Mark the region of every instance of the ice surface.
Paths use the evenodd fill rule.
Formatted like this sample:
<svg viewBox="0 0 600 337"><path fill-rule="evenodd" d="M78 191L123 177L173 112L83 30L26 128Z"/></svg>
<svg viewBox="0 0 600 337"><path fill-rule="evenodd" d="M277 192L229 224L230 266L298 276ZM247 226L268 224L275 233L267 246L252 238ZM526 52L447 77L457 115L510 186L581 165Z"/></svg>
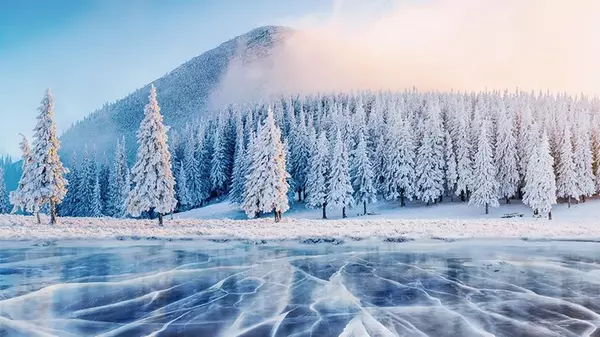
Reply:
<svg viewBox="0 0 600 337"><path fill-rule="evenodd" d="M600 244L592 242L569 242L509 240L485 240L385 242L379 238L358 241L301 243L297 241L265 242L259 245L237 241L216 242L200 240L186 242L93 240L81 241L64 241L35 245L30 242L2 242L0 253L0 336L237 336L241 337L326 336L360 337L373 336L599 336L600 322Z"/></svg>

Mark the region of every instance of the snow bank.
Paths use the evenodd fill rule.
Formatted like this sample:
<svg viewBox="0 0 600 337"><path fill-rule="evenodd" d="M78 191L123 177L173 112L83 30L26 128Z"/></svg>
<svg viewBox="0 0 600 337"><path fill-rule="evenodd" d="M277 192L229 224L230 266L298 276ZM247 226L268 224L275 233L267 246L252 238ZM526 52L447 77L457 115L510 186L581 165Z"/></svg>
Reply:
<svg viewBox="0 0 600 337"><path fill-rule="evenodd" d="M354 239L374 237L418 239L423 238L449 239L454 238L538 238L589 239L600 238L600 227L596 221L552 221L528 218L512 219L432 220L416 219L371 219L367 217L345 220L316 220L285 218L279 223L274 223L271 218L251 220L223 220L165 219L165 227L159 227L155 220L125 220L105 218L61 218L59 225L51 226L45 218L41 225L36 224L33 217L2 215L0 219L0 240L29 240L84 239L88 238L99 239L184 239L207 238L231 238L255 240L269 240L315 238L339 238L346 237Z"/></svg>

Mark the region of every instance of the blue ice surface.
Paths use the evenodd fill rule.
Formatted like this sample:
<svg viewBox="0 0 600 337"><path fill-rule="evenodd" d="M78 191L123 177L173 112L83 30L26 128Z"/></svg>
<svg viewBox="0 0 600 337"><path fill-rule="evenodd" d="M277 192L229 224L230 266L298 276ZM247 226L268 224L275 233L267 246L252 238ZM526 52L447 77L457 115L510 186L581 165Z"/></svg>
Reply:
<svg viewBox="0 0 600 337"><path fill-rule="evenodd" d="M600 336L600 244L596 242L501 240L398 240L338 238L307 238L293 241L196 240L188 241L125 240L42 241L0 242L0 336L236 336L245 337L320 336Z"/></svg>

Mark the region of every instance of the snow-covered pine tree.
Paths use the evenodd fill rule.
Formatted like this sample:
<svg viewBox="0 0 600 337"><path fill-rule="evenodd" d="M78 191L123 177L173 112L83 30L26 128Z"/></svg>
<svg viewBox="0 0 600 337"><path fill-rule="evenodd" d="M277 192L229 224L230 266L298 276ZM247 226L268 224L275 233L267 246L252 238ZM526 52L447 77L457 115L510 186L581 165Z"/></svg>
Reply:
<svg viewBox="0 0 600 337"><path fill-rule="evenodd" d="M471 147L469 139L469 116L466 109L465 99L463 95L459 95L456 104L456 134L457 140L456 144L457 160L457 171L458 177L455 195L460 196L462 201L466 201L468 199L471 188L472 188L473 180Z"/></svg>
<svg viewBox="0 0 600 337"><path fill-rule="evenodd" d="M199 160L200 150L199 148L201 140L198 138L204 134L196 135L189 127L186 132L187 136L184 147L182 164L184 165L179 167L179 169L183 168L185 175L178 173L178 183L181 179L185 179L185 193L187 194L185 200L179 199L179 204L185 208L191 208L198 207L207 197L207 187L203 180L206 175L200 171L201 167ZM184 192L180 188L179 192Z"/></svg>
<svg viewBox="0 0 600 337"><path fill-rule="evenodd" d="M230 202L240 205L243 201L244 197L245 181L246 181L245 176L245 142L244 127L240 113L237 114L236 129L236 140L235 151L230 190L229 195Z"/></svg>
<svg viewBox="0 0 600 337"><path fill-rule="evenodd" d="M307 180L307 191L306 206L309 208L322 208L322 214L323 220L327 218L326 212L328 191L326 183L328 179L329 169L329 162L330 158L329 153L329 143L327 139L326 132L322 130L313 148L309 163L310 161L310 168Z"/></svg>
<svg viewBox="0 0 600 337"><path fill-rule="evenodd" d="M75 212L78 205L80 201L78 188L79 172L76 152L73 152L71 159L71 163L69 168L69 172L65 175L66 179L70 182L70 186L60 208L60 216L75 216Z"/></svg>
<svg viewBox="0 0 600 337"><path fill-rule="evenodd" d="M92 192L92 197L90 205L90 217L103 217L102 210L102 200L101 196L100 175L100 170L96 165L96 170L94 176L94 182Z"/></svg>
<svg viewBox="0 0 600 337"><path fill-rule="evenodd" d="M500 197L504 198L507 204L510 204L510 199L516 194L519 183L519 170L517 164L518 157L517 148L517 141L515 136L514 115L507 110L503 100L499 98L498 103L498 117L496 133L495 161L498 172L497 177L499 188L498 193Z"/></svg>
<svg viewBox="0 0 600 337"><path fill-rule="evenodd" d="M223 112L219 115L217 127L214 133L213 144L213 151L211 161L210 180L212 185L212 189L218 196L226 192L229 185L229 179L231 176L231 164L229 155L229 151L227 135L227 123L225 113Z"/></svg>
<svg viewBox="0 0 600 337"><path fill-rule="evenodd" d="M531 207L535 215L542 213L548 213L549 219L552 219L551 209L552 205L556 204L556 188L555 177L553 169L553 159L550 153L549 142L545 129L542 133L541 140L535 142L535 147L531 149L531 153L529 157L525 180L523 203ZM537 125L531 125L532 136L539 134L537 130Z"/></svg>
<svg viewBox="0 0 600 337"><path fill-rule="evenodd" d="M9 212L10 210L8 196L4 175L4 171L1 167L0 170L0 214L4 214Z"/></svg>
<svg viewBox="0 0 600 337"><path fill-rule="evenodd" d="M350 180L348 164L348 153L345 147L345 143L340 130L338 130L335 137L331 157L331 168L329 178L327 182L328 186L327 205L335 209L342 209L342 217L346 219L346 208L354 205L353 190Z"/></svg>
<svg viewBox="0 0 600 337"><path fill-rule="evenodd" d="M489 214L489 207L499 207L498 198L498 183L496 180L496 168L494 164L494 160L489 138L488 133L488 121L483 121L479 127L480 131L477 148L474 159L473 180L473 192L469 200L469 204L479 206L485 205L485 214Z"/></svg>
<svg viewBox="0 0 600 337"><path fill-rule="evenodd" d="M13 206L13 213L19 210L23 212L36 212L38 223L40 222L38 210L38 205L35 199L33 188L34 176L36 173L36 165L33 164L33 159L31 155L29 144L27 139L23 134L19 134L22 136L22 140L20 144L20 148L22 152L22 174L17 189L10 193L10 202Z"/></svg>
<svg viewBox="0 0 600 337"><path fill-rule="evenodd" d="M109 202L108 207L109 211L108 215L119 218L124 218L127 214L127 207L126 202L130 189L129 169L127 163L125 137L118 141L115 150L115 156L112 168L110 170L108 191L109 197Z"/></svg>
<svg viewBox="0 0 600 337"><path fill-rule="evenodd" d="M570 127L567 123L564 123L564 129L558 155L558 164L556 170L556 179L557 197L562 198L567 198L569 208L571 205L571 199L579 200L579 190L577 184L576 168L574 162L573 145Z"/></svg>
<svg viewBox="0 0 600 337"><path fill-rule="evenodd" d="M190 192L187 184L188 182L188 175L186 171L186 167L184 163L180 162L179 164L180 166L177 172L178 177L176 187L176 197L179 203L179 211L189 209L192 202L190 200Z"/></svg>
<svg viewBox="0 0 600 337"><path fill-rule="evenodd" d="M450 132L446 131L445 136L445 145L444 152L445 166L444 164L445 172L445 185L447 196L451 196L455 193L458 177L456 156L454 150L453 141Z"/></svg>
<svg viewBox="0 0 600 337"><path fill-rule="evenodd" d="M290 173L295 183L295 189L298 194L298 201L303 201L303 193L306 198L306 192L305 192L309 166L308 162L310 154L310 144L309 133L306 126L305 110L300 110L299 117L294 125L292 125L291 142L288 146L290 147Z"/></svg>
<svg viewBox="0 0 600 337"><path fill-rule="evenodd" d="M592 164L593 160L591 148L591 142L587 126L583 124L580 116L580 122L573 124L577 127L574 130L574 158L578 191L579 194L584 202L586 197L595 194L595 188ZM584 113L584 111L580 111L580 115Z"/></svg>
<svg viewBox="0 0 600 337"><path fill-rule="evenodd" d="M429 205L431 203L437 201L439 197L443 194L443 169L444 165L443 158L443 132L441 129L439 104L436 98L430 96L426 103L424 126L420 144L417 151L416 168L415 170L418 176L416 183L416 193L418 198Z"/></svg>
<svg viewBox="0 0 600 337"><path fill-rule="evenodd" d="M190 192L195 194L193 199L201 205L210 197L211 185L210 177L211 159L211 153L206 134L207 127L207 123L201 123L198 129L198 133L196 137L196 157L198 177L197 186L193 191L188 187Z"/></svg>
<svg viewBox="0 0 600 337"><path fill-rule="evenodd" d="M63 176L67 171L63 166L58 154L60 147L60 143L56 134L56 129L54 121L54 100L50 90L48 88L39 108L38 122L34 130L32 155L35 172L32 183L33 198L40 209L44 204L49 204L50 216L50 223L54 225L57 221L56 210L56 205L60 204L65 196L67 191L66 187L68 183Z"/></svg>
<svg viewBox="0 0 600 337"><path fill-rule="evenodd" d="M367 147L367 142L365 138L365 128L360 128L358 134L358 142L350 157L350 174L352 185L354 192L353 196L356 203L363 203L363 215L367 215L367 204L375 202L377 192L374 185L374 174Z"/></svg>
<svg viewBox="0 0 600 337"><path fill-rule="evenodd" d="M126 202L128 212L135 217L146 211L157 212L159 216L159 225L163 225L163 215L171 212L175 209L177 202L174 196L174 179L172 174L171 161L167 143L167 128L163 124L163 120L157 100L155 88L152 84L149 97L149 103L145 106L144 117L137 134L138 143L137 158L131 172L133 187L129 194Z"/></svg>
<svg viewBox="0 0 600 337"><path fill-rule="evenodd" d="M252 155L252 168L251 173L247 177L243 207L249 217L254 217L257 213L264 212L274 212L276 222L280 221L283 213L289 209L289 205L287 195L289 186L286 180L289 175L286 171L285 166L285 151L281 139L281 130L276 126L272 109L269 107L266 119L260 129L254 147Z"/></svg>

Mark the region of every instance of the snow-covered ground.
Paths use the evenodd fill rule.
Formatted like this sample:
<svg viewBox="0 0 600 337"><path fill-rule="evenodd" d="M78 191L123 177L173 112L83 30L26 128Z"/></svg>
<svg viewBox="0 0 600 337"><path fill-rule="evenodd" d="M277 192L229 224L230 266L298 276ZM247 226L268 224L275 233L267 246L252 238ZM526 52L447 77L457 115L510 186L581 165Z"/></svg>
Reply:
<svg viewBox="0 0 600 337"><path fill-rule="evenodd" d="M57 226L50 226L45 218L42 225L37 225L33 217L0 215L0 240L59 239L92 238L100 239L109 238L139 238L174 239L210 237L248 239L292 239L312 237L350 237L354 238L377 237L438 238L545 238L600 239L600 199L594 199L582 204L575 205L569 209L563 203L554 207L554 221L532 218L529 209L522 204L504 205L491 211L490 215L483 215L483 209L460 203L449 203L424 207L416 203L402 209L391 203L379 203L371 206L372 215L356 217L357 210L348 211L352 218L339 220L339 211L330 210L330 220L319 220L319 210L306 210L303 205L295 205L281 223L274 223L271 217L253 220L241 220L245 215L227 202L218 203L177 215L174 220L167 219L164 227L158 227L155 220L125 220L105 218L62 218ZM524 213L524 218L502 219L502 215L508 213Z"/></svg>
<svg viewBox="0 0 600 337"><path fill-rule="evenodd" d="M407 207L399 207L399 202L378 202L367 206L370 215L362 217L362 205L347 211L349 219L383 219L387 220L391 219L456 220L482 220L502 219L502 215L516 213L523 214L523 220L533 220L531 208L514 199L508 206L502 202L499 208L490 208L490 214L486 215L483 207L471 206L467 204L456 200L453 202L447 201L441 204L426 206L422 203L415 201L407 203ZM600 197L595 196L583 203L572 205L570 210L566 203L555 205L552 212L554 220L571 222L576 221L597 221L600 227ZM246 214L237 206L226 201L222 201L189 211L176 214L175 217L179 219L234 219L238 220L247 219ZM290 210L283 216L298 219L321 219L321 209L307 209L303 203L298 203L291 206ZM328 220L336 220L341 219L341 210L327 209Z"/></svg>

